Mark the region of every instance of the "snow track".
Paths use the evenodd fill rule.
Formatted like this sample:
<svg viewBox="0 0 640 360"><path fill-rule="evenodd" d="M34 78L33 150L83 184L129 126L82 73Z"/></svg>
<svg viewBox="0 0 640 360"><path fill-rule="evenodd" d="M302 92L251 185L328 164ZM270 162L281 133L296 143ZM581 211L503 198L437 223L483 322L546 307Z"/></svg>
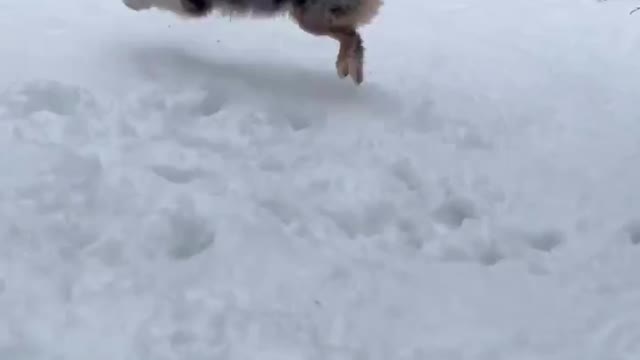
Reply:
<svg viewBox="0 0 640 360"><path fill-rule="evenodd" d="M628 360L640 358L640 194L640 121L637 99L640 92L640 19L627 13L636 5L631 1L543 0L438 1L388 0L378 20L364 31L367 58L365 83L359 88L334 76L335 43L304 35L286 20L229 22L221 18L187 23L167 14L130 12L120 1L40 0L39 4L14 2L0 4L2 55L0 59L0 243L0 359L131 360L277 359L344 360Z"/></svg>

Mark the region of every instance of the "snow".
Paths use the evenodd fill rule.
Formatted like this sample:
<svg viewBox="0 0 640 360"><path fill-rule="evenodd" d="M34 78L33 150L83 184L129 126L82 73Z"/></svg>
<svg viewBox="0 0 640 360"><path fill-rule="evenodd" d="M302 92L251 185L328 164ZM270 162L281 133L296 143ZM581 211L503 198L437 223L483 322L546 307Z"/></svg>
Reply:
<svg viewBox="0 0 640 360"><path fill-rule="evenodd" d="M206 359L317 360L632 360L640 357L640 167L640 70L640 15L628 13L639 4L625 0L454 0L442 1L388 0L377 19L362 31L366 48L365 82L359 87L336 77L333 65L337 47L331 40L307 36L286 19L234 20L215 18L190 22L160 11L133 12L117 0L41 0L0 2L0 239L0 358L15 360L202 360Z"/></svg>

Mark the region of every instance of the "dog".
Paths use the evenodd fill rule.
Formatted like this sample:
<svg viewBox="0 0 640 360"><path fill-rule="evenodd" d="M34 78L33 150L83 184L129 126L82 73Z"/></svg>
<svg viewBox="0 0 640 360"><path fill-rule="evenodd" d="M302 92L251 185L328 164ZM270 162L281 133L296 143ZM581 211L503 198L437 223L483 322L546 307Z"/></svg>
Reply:
<svg viewBox="0 0 640 360"><path fill-rule="evenodd" d="M383 0L122 0L126 6L136 11L145 10L154 8L171 12L186 18L201 18L215 12L232 17L271 17L282 14L291 17L304 32L317 36L327 36L339 42L339 48L335 65L338 77L342 79L349 76L356 85L363 83L364 51L363 40L358 30L362 26L369 24L378 14L379 10L383 4Z"/></svg>

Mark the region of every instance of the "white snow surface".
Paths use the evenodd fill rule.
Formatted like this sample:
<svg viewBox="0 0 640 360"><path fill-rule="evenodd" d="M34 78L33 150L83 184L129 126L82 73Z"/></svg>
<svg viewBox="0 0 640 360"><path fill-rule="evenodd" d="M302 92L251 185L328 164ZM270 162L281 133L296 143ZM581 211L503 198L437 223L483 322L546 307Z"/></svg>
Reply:
<svg viewBox="0 0 640 360"><path fill-rule="evenodd" d="M308 36L286 18L255 20L212 17L191 22L159 11L133 12L117 0L0 1L0 335L0 360L640 360L640 14L628 15L640 3L624 0L387 0L377 19L362 31L367 49L364 83L359 87L337 78L333 66L338 44L329 39Z"/></svg>

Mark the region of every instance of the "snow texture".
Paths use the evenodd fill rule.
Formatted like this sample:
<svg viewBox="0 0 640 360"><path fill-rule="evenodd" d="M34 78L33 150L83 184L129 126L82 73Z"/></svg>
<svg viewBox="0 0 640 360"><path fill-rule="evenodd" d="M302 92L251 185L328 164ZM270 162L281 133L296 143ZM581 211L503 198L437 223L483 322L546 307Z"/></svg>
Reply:
<svg viewBox="0 0 640 360"><path fill-rule="evenodd" d="M255 20L211 18L191 22L160 11L134 12L118 0L0 1L0 288L0 359L15 360L626 360L640 359L640 17L628 13L639 4L631 0L557 0L387 0L377 19L363 31L367 53L365 83L359 87L336 77L333 66L338 44L329 39L309 36L285 18Z"/></svg>

